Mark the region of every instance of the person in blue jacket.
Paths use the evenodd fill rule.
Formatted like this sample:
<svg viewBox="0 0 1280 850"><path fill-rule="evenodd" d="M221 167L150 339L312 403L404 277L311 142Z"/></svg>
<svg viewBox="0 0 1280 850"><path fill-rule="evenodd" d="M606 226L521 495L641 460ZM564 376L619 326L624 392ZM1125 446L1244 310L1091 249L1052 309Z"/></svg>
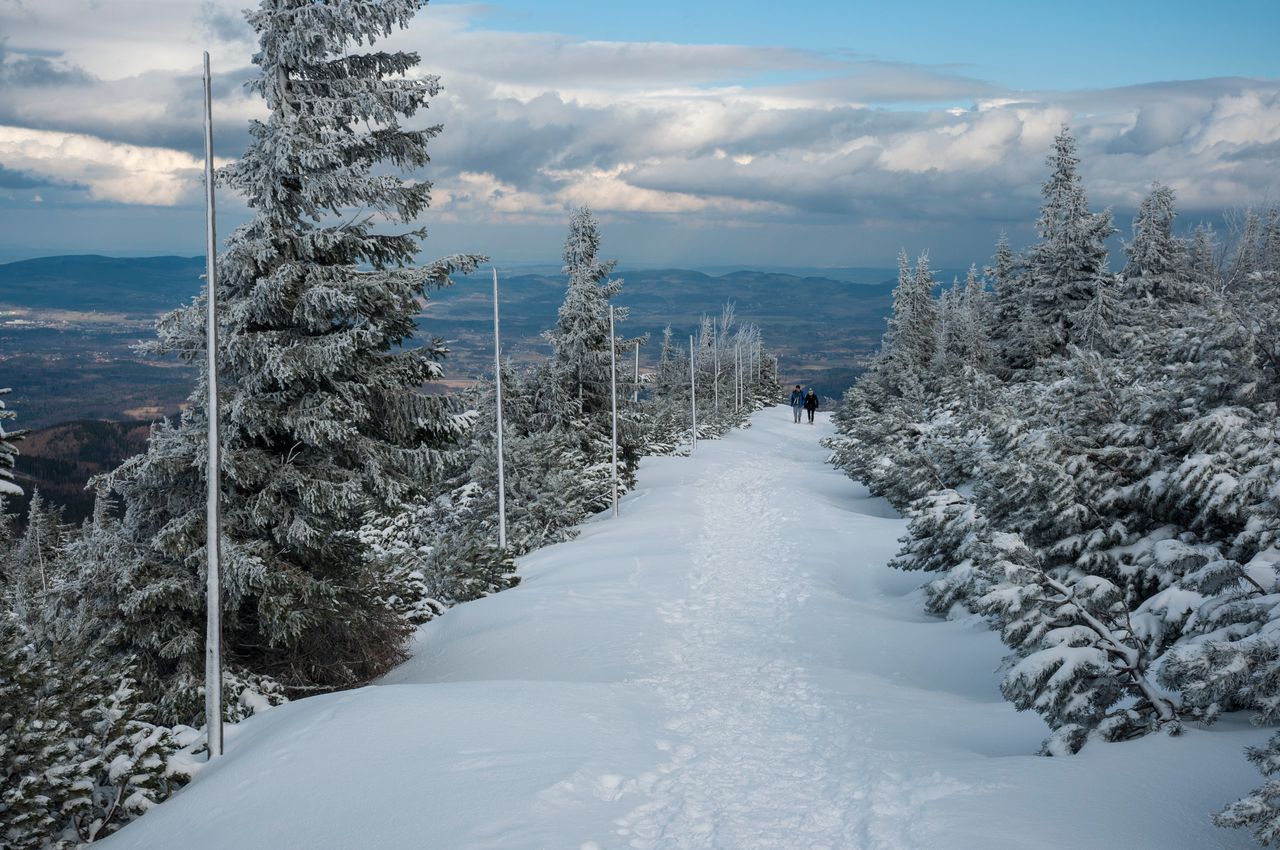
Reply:
<svg viewBox="0 0 1280 850"><path fill-rule="evenodd" d="M801 414L804 404L804 395L802 391L801 385L796 385L790 396L790 404L793 410L794 420L797 424L801 422Z"/></svg>

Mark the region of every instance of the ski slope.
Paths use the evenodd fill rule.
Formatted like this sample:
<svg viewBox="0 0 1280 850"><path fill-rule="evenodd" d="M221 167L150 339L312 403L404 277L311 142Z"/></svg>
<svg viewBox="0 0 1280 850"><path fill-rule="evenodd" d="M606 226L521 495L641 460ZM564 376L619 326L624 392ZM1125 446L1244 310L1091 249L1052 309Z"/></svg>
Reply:
<svg viewBox="0 0 1280 850"><path fill-rule="evenodd" d="M1078 757L1054 759L1033 756L1046 731L1038 717L1016 713L998 694L1001 644L977 622L940 622L923 615L915 590L922 577L885 568L906 525L887 505L823 463L829 423L794 425L788 409L758 413L751 428L699 446L695 457L647 459L618 520L598 516L573 540L521 559L521 586L455 609L421 629L413 657L374 687L305 699L267 712L229 730L226 757L204 769L187 789L104 843L110 850L266 848L726 848L982 848L1253 848L1248 835L1214 828L1206 816L1260 781L1240 750L1267 737L1238 716L1178 738L1157 737L1124 744L1091 744Z"/></svg>

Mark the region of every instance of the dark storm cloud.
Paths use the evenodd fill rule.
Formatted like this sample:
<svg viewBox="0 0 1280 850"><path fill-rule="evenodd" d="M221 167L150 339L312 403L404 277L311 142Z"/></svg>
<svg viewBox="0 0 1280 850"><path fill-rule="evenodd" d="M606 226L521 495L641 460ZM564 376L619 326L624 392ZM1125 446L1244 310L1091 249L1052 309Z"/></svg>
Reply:
<svg viewBox="0 0 1280 850"><path fill-rule="evenodd" d="M83 69L67 63L54 56L50 56L48 51L28 51L8 45L0 38L0 88L41 88L55 86L86 86L94 83L94 78Z"/></svg>
<svg viewBox="0 0 1280 850"><path fill-rule="evenodd" d="M7 189L28 189L52 185L54 181L42 176L19 170L9 169L0 163L0 188Z"/></svg>

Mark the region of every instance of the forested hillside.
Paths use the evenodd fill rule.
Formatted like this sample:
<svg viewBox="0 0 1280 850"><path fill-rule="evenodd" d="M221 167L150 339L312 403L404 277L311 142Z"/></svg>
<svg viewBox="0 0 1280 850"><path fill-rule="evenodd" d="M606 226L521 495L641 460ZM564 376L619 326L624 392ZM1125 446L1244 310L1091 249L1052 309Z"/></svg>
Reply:
<svg viewBox="0 0 1280 850"><path fill-rule="evenodd" d="M1019 708L1039 712L1052 729L1043 752L1069 756L1091 740L1122 741L1154 733L1176 734L1188 723L1212 723L1225 712L1252 712L1258 723L1275 723L1280 702L1280 503L1280 447L1277 418L1280 384L1280 210L1242 214L1237 232L1220 235L1208 227L1178 228L1174 190L1155 183L1114 266L1104 243L1115 232L1110 213L1090 210L1071 133L1063 129L1051 153L1036 244L1017 254L1002 239L988 268L935 298L926 254L911 267L904 253L890 326L873 370L848 393L837 416L841 436L831 441L834 462L913 517L896 567L928 572L924 604L936 615L980 614L1011 650L1002 692ZM1280 835L1279 785L1271 780L1256 793L1214 816L1222 826L1250 826L1265 844ZM1280 741L1247 754L1268 777L1280 767Z"/></svg>

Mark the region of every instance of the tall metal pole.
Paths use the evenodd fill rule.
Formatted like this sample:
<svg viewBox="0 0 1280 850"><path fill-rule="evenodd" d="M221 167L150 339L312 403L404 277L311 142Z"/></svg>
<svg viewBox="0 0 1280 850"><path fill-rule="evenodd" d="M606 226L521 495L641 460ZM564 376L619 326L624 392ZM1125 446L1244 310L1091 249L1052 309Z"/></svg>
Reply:
<svg viewBox="0 0 1280 850"><path fill-rule="evenodd" d="M690 335L690 377L691 399L692 443L691 451L696 450L697 442L697 408L696 385L696 366L695 343L694 336Z"/></svg>
<svg viewBox="0 0 1280 850"><path fill-rule="evenodd" d="M640 352L640 342L637 341L635 347L634 382L633 403L638 403L638 398L640 386L640 374L639 370Z"/></svg>
<svg viewBox="0 0 1280 850"><path fill-rule="evenodd" d="M713 405L715 414L718 418L719 412L719 351L718 328L718 320L713 320L713 333L712 337L713 347Z"/></svg>
<svg viewBox="0 0 1280 850"><path fill-rule="evenodd" d="M735 407L740 410L742 406L742 358L740 345L735 345Z"/></svg>
<svg viewBox="0 0 1280 850"><path fill-rule="evenodd" d="M617 401L615 313L615 307L610 304L611 377L612 435L612 508L614 517L619 516L617 455L618 437Z"/></svg>
<svg viewBox="0 0 1280 850"><path fill-rule="evenodd" d="M205 52L203 58L205 169L207 228L206 237L207 314L206 323L207 398L208 448L206 528L207 580L206 598L207 618L205 662L205 705L208 757L212 758L223 755L220 562L220 454L217 358L218 348L216 294L217 289L214 166L211 103L211 79L209 53Z"/></svg>
<svg viewBox="0 0 1280 850"><path fill-rule="evenodd" d="M503 445L504 432L500 340L499 297L499 282L496 267L493 267L493 289L495 376L496 442L498 480L497 485L498 490L497 494L499 519L499 549L505 551L507 547L505 500L504 454Z"/></svg>

